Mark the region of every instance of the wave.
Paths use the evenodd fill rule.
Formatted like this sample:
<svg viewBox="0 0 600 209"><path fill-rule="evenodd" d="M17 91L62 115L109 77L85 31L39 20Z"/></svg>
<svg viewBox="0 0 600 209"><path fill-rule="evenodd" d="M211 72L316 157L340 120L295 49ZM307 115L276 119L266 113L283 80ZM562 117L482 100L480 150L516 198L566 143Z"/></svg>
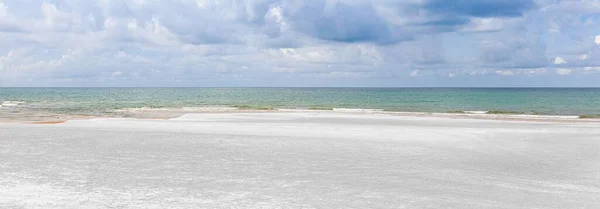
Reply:
<svg viewBox="0 0 600 209"><path fill-rule="evenodd" d="M452 111L444 113L433 113L436 114L441 114L458 115L478 117L485 118L497 118L512 119L510 118L519 119L567 119L588 118L600 118L600 114L598 117L594 117L594 115L585 116L567 115L559 115L545 114L538 112L534 111L526 112L520 111L498 110L490 110L488 111Z"/></svg>
<svg viewBox="0 0 600 209"><path fill-rule="evenodd" d="M383 112L386 110L382 109L369 109L351 108L332 108L333 111L338 112L349 112L368 113L379 112Z"/></svg>
<svg viewBox="0 0 600 209"><path fill-rule="evenodd" d="M307 108L279 108L273 109L277 111L288 112L333 112L354 113L378 113L378 112L382 113L387 112L383 109L370 109L350 108L339 108L319 107L311 107Z"/></svg>
<svg viewBox="0 0 600 209"><path fill-rule="evenodd" d="M503 110L490 110L489 112L488 110L486 114L500 114L517 115L544 115L542 114L534 111L526 112L519 111Z"/></svg>
<svg viewBox="0 0 600 209"><path fill-rule="evenodd" d="M185 107L175 108L153 107L145 107L127 108L123 108L115 110L117 112L172 112L211 112L230 111L241 110L238 108L233 107L213 106L203 106L199 107Z"/></svg>
<svg viewBox="0 0 600 209"><path fill-rule="evenodd" d="M461 111L462 113L471 114L487 114L490 112L488 111Z"/></svg>
<svg viewBox="0 0 600 209"><path fill-rule="evenodd" d="M384 109L372 109L350 108L340 108L320 107L298 108L277 108L265 106L232 105L234 106L211 106L189 107L176 107L172 108L158 107L147 107L125 108L117 109L116 112L149 112L153 111L164 112L205 112L236 111L241 111L239 112L257 110L282 111L288 112L295 111L323 111L344 112L367 113L380 112L384 112Z"/></svg>
<svg viewBox="0 0 600 209"><path fill-rule="evenodd" d="M281 112L325 112L348 113L366 113L410 115L433 115L455 117L453 116L464 117L506 119L600 119L600 115L557 115L545 114L534 111L525 112L523 111L497 110L464 110L444 112L435 112L401 111L381 109L353 108L342 108L315 106L311 107L285 107L277 108L266 106L232 105L230 106L210 106L188 107L177 107L173 108L157 107L147 107L125 108L115 110L115 112L126 113L149 113L153 112L174 113L200 113L205 112L209 113L220 112L249 112L258 111Z"/></svg>
<svg viewBox="0 0 600 209"><path fill-rule="evenodd" d="M308 110L326 110L333 111L334 109L330 107L309 107Z"/></svg>
<svg viewBox="0 0 600 209"><path fill-rule="evenodd" d="M577 116L581 119L600 119L600 114L595 114L591 115L583 115Z"/></svg>
<svg viewBox="0 0 600 209"><path fill-rule="evenodd" d="M18 106L24 104L25 104L25 102L19 101L0 101L0 107L11 107Z"/></svg>
<svg viewBox="0 0 600 209"><path fill-rule="evenodd" d="M526 112L522 111L502 110L484 110L486 111L480 110L474 110L468 111L464 110L460 110L456 111L450 111L446 113L463 114L481 114L500 115L547 115L536 111L532 111Z"/></svg>
<svg viewBox="0 0 600 209"><path fill-rule="evenodd" d="M232 108L235 108L241 110L276 110L278 109L273 107L267 106L258 106L240 105L233 105Z"/></svg>

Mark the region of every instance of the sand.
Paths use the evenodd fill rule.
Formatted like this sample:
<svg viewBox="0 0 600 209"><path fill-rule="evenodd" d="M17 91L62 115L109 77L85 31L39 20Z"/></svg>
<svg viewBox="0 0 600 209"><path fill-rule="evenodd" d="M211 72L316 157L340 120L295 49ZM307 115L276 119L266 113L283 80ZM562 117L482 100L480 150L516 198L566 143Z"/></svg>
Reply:
<svg viewBox="0 0 600 209"><path fill-rule="evenodd" d="M483 120L479 119L312 112L267 112L261 113L218 113L188 114L174 119L122 119L116 118L61 121L39 124L0 124L0 208L600 208L600 123Z"/></svg>

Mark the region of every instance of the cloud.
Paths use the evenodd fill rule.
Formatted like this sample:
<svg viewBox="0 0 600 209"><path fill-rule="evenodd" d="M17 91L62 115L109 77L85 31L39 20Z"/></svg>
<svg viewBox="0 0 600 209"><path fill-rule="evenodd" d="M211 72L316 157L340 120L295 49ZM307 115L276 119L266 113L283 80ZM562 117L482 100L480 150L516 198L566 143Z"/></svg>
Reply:
<svg viewBox="0 0 600 209"><path fill-rule="evenodd" d="M294 4L286 4L282 12L286 15L291 27L304 34L323 40L349 43L360 42L368 42L380 44L392 44L403 41L411 40L420 35L427 34L461 30L462 26L474 31L491 31L501 29L498 25L500 18L521 16L525 12L534 7L534 3L528 0L524 1L469 1L451 2L434 0L424 1L346 1L329 0L325 1L311 1Z"/></svg>
<svg viewBox="0 0 600 209"><path fill-rule="evenodd" d="M555 57L554 62L552 63L557 64L563 64L567 63L563 58L559 57Z"/></svg>
<svg viewBox="0 0 600 209"><path fill-rule="evenodd" d="M585 67L584 66L583 71L600 71L600 67Z"/></svg>
<svg viewBox="0 0 600 209"><path fill-rule="evenodd" d="M6 17L7 15L7 6L2 2L0 2L0 17Z"/></svg>
<svg viewBox="0 0 600 209"><path fill-rule="evenodd" d="M512 76L516 75L516 73L512 71L508 70L499 70L494 72L496 72L496 74L504 76Z"/></svg>
<svg viewBox="0 0 600 209"><path fill-rule="evenodd" d="M16 13L11 16L13 20L17 18L26 23L19 27L8 23L1 24L4 28L15 27L25 31L67 31L90 32L110 29L119 30L110 35L119 40L135 40L136 31L128 31L143 28L159 33L169 33L183 43L190 44L209 44L232 43L244 44L269 42L278 38L307 36L312 39L347 43L363 43L390 44L411 40L424 33L435 33L459 30L458 26L470 24L480 25L478 30L487 30L484 25L496 17L516 16L530 7L528 1L505 3L493 1L462 1L458 3L444 3L440 1L339 1L335 0L319 1L282 1L272 0L250 1L185 1L181 0L171 1L100 1L91 3L78 1L62 1L58 5L39 0L34 0L23 3L11 0L11 5L0 7L0 14L5 16L9 7L14 7ZM37 6L39 15L23 15ZM425 12L416 16L411 10L421 10ZM494 10L482 10L489 7L498 7ZM468 8L480 8L474 10Z"/></svg>
<svg viewBox="0 0 600 209"><path fill-rule="evenodd" d="M520 36L504 36L496 34L492 35L484 35L491 38L482 40L478 45L480 54L480 62L482 67L496 67L519 68L534 68L547 66L549 64L549 60L545 55L546 47L544 43L540 41L540 37L534 32L525 30L521 32ZM508 34L510 32L503 32L504 34Z"/></svg>
<svg viewBox="0 0 600 209"><path fill-rule="evenodd" d="M533 68L531 69L526 69L506 70L496 70L495 73L502 76L518 76L516 75L532 76L546 74L547 72L547 70L543 68ZM474 75L476 74L471 74Z"/></svg>
<svg viewBox="0 0 600 209"><path fill-rule="evenodd" d="M509 17L520 16L528 10L534 8L535 5L533 1L529 0L470 0L452 1L452 2L441 0L432 0L426 2L424 7L429 10L435 12L461 16L482 17Z"/></svg>
<svg viewBox="0 0 600 209"><path fill-rule="evenodd" d="M577 59L582 60L586 60L590 58L590 55L588 54L581 54L583 55L579 55L577 58Z"/></svg>
<svg viewBox="0 0 600 209"><path fill-rule="evenodd" d="M600 50L597 29L600 25L600 4L594 1L580 0L564 1L534 0L469 0L453 1L431 0L334 0L312 1L268 0L239 1L235 0L131 0L127 1L29 0L2 0L0 4L0 59L0 85L31 85L31 81L43 85L215 85L219 86L270 85L406 85L442 85L468 78L476 79L470 85L476 85L479 79L499 79L498 82L481 81L480 84L509 82L511 77L545 80L544 76L585 75L591 78L600 74Z"/></svg>
<svg viewBox="0 0 600 209"><path fill-rule="evenodd" d="M571 74L573 70L569 69L559 68L560 69L556 69L556 74L561 75L569 75Z"/></svg>
<svg viewBox="0 0 600 209"><path fill-rule="evenodd" d="M471 19L470 23L463 26L462 31L471 32L492 32L501 31L504 27L504 20L500 18L474 18L472 19Z"/></svg>
<svg viewBox="0 0 600 209"><path fill-rule="evenodd" d="M397 38L392 33L392 29L377 13L372 7L364 4L352 5L336 1L317 1L323 3L322 5L309 3L301 8L301 10L292 16L293 27L304 33L320 39L341 42L374 42L381 43L394 42Z"/></svg>

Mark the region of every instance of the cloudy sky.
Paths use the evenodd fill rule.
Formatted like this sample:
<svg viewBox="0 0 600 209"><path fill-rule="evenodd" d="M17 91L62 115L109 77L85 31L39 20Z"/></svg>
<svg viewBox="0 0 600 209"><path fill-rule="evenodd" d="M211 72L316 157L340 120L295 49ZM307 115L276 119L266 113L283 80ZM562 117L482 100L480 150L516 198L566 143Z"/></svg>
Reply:
<svg viewBox="0 0 600 209"><path fill-rule="evenodd" d="M0 0L0 86L400 86L600 86L600 0Z"/></svg>

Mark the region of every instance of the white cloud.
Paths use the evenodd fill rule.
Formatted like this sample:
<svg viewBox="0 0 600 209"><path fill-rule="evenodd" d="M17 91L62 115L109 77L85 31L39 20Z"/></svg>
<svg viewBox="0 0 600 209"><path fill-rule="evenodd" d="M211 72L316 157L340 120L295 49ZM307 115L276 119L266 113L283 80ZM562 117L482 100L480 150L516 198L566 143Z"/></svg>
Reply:
<svg viewBox="0 0 600 209"><path fill-rule="evenodd" d="M600 71L600 67L592 66L594 67L585 67L584 66L583 71Z"/></svg>
<svg viewBox="0 0 600 209"><path fill-rule="evenodd" d="M512 76L516 75L516 73L510 70L499 70L495 71L496 73L496 74L504 76Z"/></svg>
<svg viewBox="0 0 600 209"><path fill-rule="evenodd" d="M559 57L555 57L554 62L554 64L563 64L567 63L563 58Z"/></svg>
<svg viewBox="0 0 600 209"><path fill-rule="evenodd" d="M416 70L412 71L409 75L412 77L416 77L421 76L421 75L419 70Z"/></svg>
<svg viewBox="0 0 600 209"><path fill-rule="evenodd" d="M464 26L462 30L464 31L473 32L484 32L497 31L502 30L504 26L503 24L503 20L499 18L473 18L469 24Z"/></svg>
<svg viewBox="0 0 600 209"><path fill-rule="evenodd" d="M544 68L536 68L534 69L522 69L518 71L520 74L527 75L531 75L529 76L536 75L544 74L548 71Z"/></svg>
<svg viewBox="0 0 600 209"><path fill-rule="evenodd" d="M600 35L596 35L594 39L594 42L598 45L600 45Z"/></svg>
<svg viewBox="0 0 600 209"><path fill-rule="evenodd" d="M148 3L145 1L147 0L132 0L133 3L138 4L140 5Z"/></svg>
<svg viewBox="0 0 600 209"><path fill-rule="evenodd" d="M322 74L318 74L317 77L322 78L322 77L333 78L364 78L369 76L372 74L369 72L347 72L333 71L335 72L331 72Z"/></svg>
<svg viewBox="0 0 600 209"><path fill-rule="evenodd" d="M2 2L0 2L0 17L4 17L7 16L8 11L8 7Z"/></svg>
<svg viewBox="0 0 600 209"><path fill-rule="evenodd" d="M204 8L206 5L206 0L196 0L196 4L198 7L199 8Z"/></svg>
<svg viewBox="0 0 600 209"><path fill-rule="evenodd" d="M564 68L559 68L557 69L556 70L556 74L561 75L569 75L573 72L571 71L573 70Z"/></svg>
<svg viewBox="0 0 600 209"><path fill-rule="evenodd" d="M116 71L112 73L111 72L111 77L119 77L124 74L123 73L122 71L121 71Z"/></svg>
<svg viewBox="0 0 600 209"><path fill-rule="evenodd" d="M269 10L269 11L265 16L265 18L272 18L276 23L287 27L287 23L284 20L283 14L282 13L282 9L279 7L274 7Z"/></svg>
<svg viewBox="0 0 600 209"><path fill-rule="evenodd" d="M587 60L591 57L590 56L589 54L582 54L577 57L579 60Z"/></svg>

